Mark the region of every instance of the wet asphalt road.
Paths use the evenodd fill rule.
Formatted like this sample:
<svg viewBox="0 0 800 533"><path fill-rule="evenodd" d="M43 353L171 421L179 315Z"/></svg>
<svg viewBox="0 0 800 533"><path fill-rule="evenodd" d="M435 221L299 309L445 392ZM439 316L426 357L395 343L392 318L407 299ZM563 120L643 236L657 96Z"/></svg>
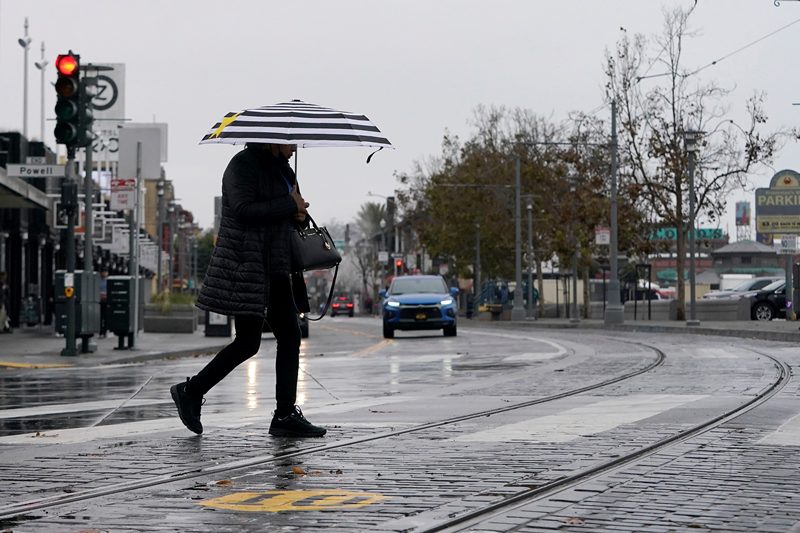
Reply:
<svg viewBox="0 0 800 533"><path fill-rule="evenodd" d="M383 340L377 319L338 317L312 326L310 338L303 342L299 400L310 420L330 428L326 438L298 443L266 436L272 404L274 339L265 334L260 354L244 364L209 394L203 410L204 436L192 436L178 423L168 392L169 385L196 372L209 358L205 357L86 369L49 369L1 371L0 499L7 504L141 482L159 476L250 459L252 465L56 506L0 522L16 531L273 530L387 531L424 530L442 516L488 502L659 439L744 402L773 379L774 365L759 350L798 363L795 347L774 343L671 335L619 334L461 326L457 338L444 338L440 332L398 333L394 341ZM799 413L797 383L791 382L781 397L709 439L667 457L685 461L683 468L642 470L593 484L591 489L545 500L527 511L496 518L491 530L643 531L648 527L692 531L713 525L724 531L754 531L764 524L783 524L764 531L786 531L800 515L793 476L799 466L776 431ZM595 383L651 364L658 358L653 346L666 352L665 363L646 374L577 396L381 440L280 459L280 454L413 427L423 423L507 406ZM783 493L780 510L760 504L773 499ZM746 492L761 475L760 491ZM720 501L734 502L720 512ZM640 482L635 492L625 488Z"/></svg>

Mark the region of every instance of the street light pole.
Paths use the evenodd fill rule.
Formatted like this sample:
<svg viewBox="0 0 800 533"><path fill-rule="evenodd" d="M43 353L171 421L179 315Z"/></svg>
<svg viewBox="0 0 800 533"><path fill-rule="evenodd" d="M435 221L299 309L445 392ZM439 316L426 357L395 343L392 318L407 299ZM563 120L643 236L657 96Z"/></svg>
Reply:
<svg viewBox="0 0 800 533"><path fill-rule="evenodd" d="M523 320L525 317L525 309L522 303L522 290L521 241L521 166L520 157L516 155L515 162L515 281L516 285L514 293L513 306L511 312L511 320Z"/></svg>
<svg viewBox="0 0 800 533"><path fill-rule="evenodd" d="M576 235L576 223L575 216L573 213L572 222L572 232L570 243L572 246L572 302L570 314L570 323L579 323L580 321L578 310L577 295L578 256L579 254L579 242ZM569 176L570 188L570 196L573 197L577 194L578 189L577 184L578 176Z"/></svg>
<svg viewBox="0 0 800 533"><path fill-rule="evenodd" d="M162 262L162 258L164 243L163 221L164 215L164 180L158 180L157 185L157 242L158 246L157 265L157 295L163 291Z"/></svg>
<svg viewBox="0 0 800 533"><path fill-rule="evenodd" d="M175 256L173 247L174 239L174 230L176 214L174 202L172 202L168 209L168 224L169 228L168 251L169 261L168 280L168 284L166 291L171 293L173 286L173 280L175 264Z"/></svg>
<svg viewBox="0 0 800 533"><path fill-rule="evenodd" d="M29 25L27 16L25 19L24 26L25 34L23 38L18 39L18 42L24 50L24 66L23 89L23 134L27 140L28 134L28 56L31 40L28 33Z"/></svg>
<svg viewBox="0 0 800 533"><path fill-rule="evenodd" d="M690 257L689 272L690 294L690 309L689 318L686 322L686 326L696 326L700 325L700 321L696 317L696 304L695 249L695 201L694 178L695 163L696 153L698 149L698 141L703 132L689 130L684 132L684 138L685 146L688 156L688 167L689 217L689 253ZM684 274L679 271L678 275Z"/></svg>
<svg viewBox="0 0 800 533"><path fill-rule="evenodd" d="M482 292L481 275L480 232L480 222L475 222L476 236L476 247L475 270L475 285L474 292L476 306L479 302L478 301Z"/></svg>
<svg viewBox="0 0 800 533"><path fill-rule="evenodd" d="M605 325L623 324L624 320L624 308L620 300L620 286L618 272L618 233L617 190L617 148L616 101L611 102L611 124L612 128L611 137L611 157L610 218L610 250L609 259L610 267L609 296L604 315L604 321Z"/></svg>
<svg viewBox="0 0 800 533"><path fill-rule="evenodd" d="M41 71L41 96L40 119L40 141L45 142L45 69L49 63L45 58L45 43L42 41L41 48L41 59L39 62L35 62L35 66Z"/></svg>
<svg viewBox="0 0 800 533"><path fill-rule="evenodd" d="M533 289L532 266L534 262L533 245L532 213L533 205L533 200L530 196L527 205L528 240L527 246L528 256L527 266L528 296L527 316L530 318L535 319L533 301Z"/></svg>

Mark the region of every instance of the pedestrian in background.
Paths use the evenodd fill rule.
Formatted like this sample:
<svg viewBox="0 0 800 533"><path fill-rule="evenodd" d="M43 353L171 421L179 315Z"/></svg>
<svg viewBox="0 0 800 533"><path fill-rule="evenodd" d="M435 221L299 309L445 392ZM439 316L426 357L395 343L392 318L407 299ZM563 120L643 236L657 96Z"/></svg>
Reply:
<svg viewBox="0 0 800 533"><path fill-rule="evenodd" d="M99 287L100 297L100 327L99 338L106 338L108 326L108 319L107 315L108 305L107 301L108 271L107 269L103 268L100 273Z"/></svg>
<svg viewBox="0 0 800 533"><path fill-rule="evenodd" d="M302 274L292 273L289 236L294 225L305 223L308 204L300 194L295 175L288 162L296 147L292 145L250 143L229 162L222 179L222 210L219 234L197 302L199 309L235 317L236 339L223 349L196 375L170 388L181 419L188 429L199 434L203 431L200 414L203 396L236 367L259 351L264 318L268 321L277 341L276 358L276 406L269 429L270 435L292 437L322 437L327 430L311 424L295 404L301 339L297 313L309 311L308 298Z"/></svg>
<svg viewBox="0 0 800 533"><path fill-rule="evenodd" d="M6 272L0 272L0 333L11 333L12 331L10 326L10 322L8 314L9 306L9 288L7 282L7 276Z"/></svg>

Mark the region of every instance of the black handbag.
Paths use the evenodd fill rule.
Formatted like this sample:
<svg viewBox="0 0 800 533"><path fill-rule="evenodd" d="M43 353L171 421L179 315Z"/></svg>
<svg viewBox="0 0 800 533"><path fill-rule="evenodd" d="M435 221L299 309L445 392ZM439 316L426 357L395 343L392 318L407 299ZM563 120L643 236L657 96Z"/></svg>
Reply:
<svg viewBox="0 0 800 533"><path fill-rule="evenodd" d="M335 268L330 290L326 304L319 317L313 318L306 316L308 320L315 321L320 320L326 314L331 302L335 288L336 279L338 274L338 267L341 262L342 258L333 241L326 227L319 228L311 216L307 215L310 225L306 228L297 228L291 232L290 241L292 268L295 272L304 272L312 270L323 270Z"/></svg>
<svg viewBox="0 0 800 533"><path fill-rule="evenodd" d="M311 216L307 215L310 225L306 228L299 228L291 232L291 241L292 267L294 271L303 272L314 270L324 270L338 266L342 259L341 255L337 249L326 227L319 228Z"/></svg>

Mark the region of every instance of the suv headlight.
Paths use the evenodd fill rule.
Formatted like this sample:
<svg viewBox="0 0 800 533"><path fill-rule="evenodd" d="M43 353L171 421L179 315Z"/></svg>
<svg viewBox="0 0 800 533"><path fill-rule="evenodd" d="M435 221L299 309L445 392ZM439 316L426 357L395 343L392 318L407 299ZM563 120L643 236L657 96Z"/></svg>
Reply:
<svg viewBox="0 0 800 533"><path fill-rule="evenodd" d="M446 305L450 305L454 302L452 298L447 298L443 300L441 300L440 304L444 306Z"/></svg>
<svg viewBox="0 0 800 533"><path fill-rule="evenodd" d="M387 306L397 308L395 307L400 307L400 303L396 301L388 301L386 304Z"/></svg>

